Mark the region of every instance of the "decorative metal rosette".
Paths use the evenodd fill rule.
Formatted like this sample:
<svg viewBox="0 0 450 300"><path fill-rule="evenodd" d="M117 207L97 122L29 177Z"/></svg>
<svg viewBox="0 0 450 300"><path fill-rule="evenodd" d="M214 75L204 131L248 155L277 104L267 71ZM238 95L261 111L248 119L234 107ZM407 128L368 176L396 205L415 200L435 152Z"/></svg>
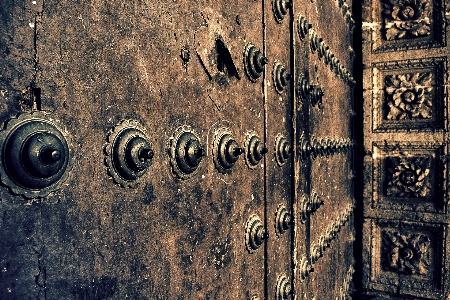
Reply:
<svg viewBox="0 0 450 300"><path fill-rule="evenodd" d="M184 125L179 127L169 139L168 148L173 174L177 177L184 180L192 177L198 172L198 168L204 156L206 156L206 152L201 145L199 137L191 127L187 125Z"/></svg>
<svg viewBox="0 0 450 300"><path fill-rule="evenodd" d="M245 72L250 80L255 83L261 75L265 68L265 66L269 61L254 44L248 43L244 50L243 57L243 61Z"/></svg>
<svg viewBox="0 0 450 300"><path fill-rule="evenodd" d="M0 144L2 148L0 152L0 174L1 182L9 188L12 193L23 196L27 198L47 197L51 192L58 190L64 181L66 181L73 164L73 149L70 136L64 127L48 113L41 111L35 111L30 113L23 113L7 121L4 130L0 131Z"/></svg>
<svg viewBox="0 0 450 300"><path fill-rule="evenodd" d="M281 95L284 91L287 86L288 86L291 76L282 63L276 60L274 63L272 73L272 78L274 87L277 93Z"/></svg>
<svg viewBox="0 0 450 300"><path fill-rule="evenodd" d="M219 127L215 132L213 143L213 160L216 167L219 172L223 174L230 174L232 169L232 168L239 159L240 155L244 153L244 149L240 147L234 136L231 131L228 127Z"/></svg>
<svg viewBox="0 0 450 300"><path fill-rule="evenodd" d="M260 139L255 131L247 131L244 147L245 151L245 159L247 166L251 169L255 169L264 156L268 151L264 144Z"/></svg>
<svg viewBox="0 0 450 300"><path fill-rule="evenodd" d="M123 120L116 126L110 130L105 147L105 163L108 169L108 173L112 176L113 180L124 187L134 187L142 181L144 175L148 170L152 163L152 159L154 155L152 148L152 144L149 139L146 130L138 121L132 120Z"/></svg>

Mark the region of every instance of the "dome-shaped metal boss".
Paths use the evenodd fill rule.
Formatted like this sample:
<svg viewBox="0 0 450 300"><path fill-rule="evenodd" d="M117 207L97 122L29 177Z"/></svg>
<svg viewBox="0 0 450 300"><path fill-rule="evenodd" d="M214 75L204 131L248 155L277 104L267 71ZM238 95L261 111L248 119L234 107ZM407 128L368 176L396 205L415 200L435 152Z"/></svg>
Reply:
<svg viewBox="0 0 450 300"><path fill-rule="evenodd" d="M311 105L314 107L314 106L318 105L319 109L323 107L323 98L324 94L323 90L319 87L315 86L312 86L310 96Z"/></svg>
<svg viewBox="0 0 450 300"><path fill-rule="evenodd" d="M246 47L244 51L244 68L246 73L248 77L252 82L256 82L256 81L261 75L264 70L265 65L268 64L269 61L254 44L249 43Z"/></svg>
<svg viewBox="0 0 450 300"><path fill-rule="evenodd" d="M244 149L240 147L238 143L233 136L228 130L224 129L216 134L213 147L214 157L214 162L218 170L222 173L227 174L231 172L230 168L231 169L239 159L240 155L244 153Z"/></svg>
<svg viewBox="0 0 450 300"><path fill-rule="evenodd" d="M285 300L289 299L293 292L292 286L288 279L285 275L280 275L277 281L276 296L276 300Z"/></svg>
<svg viewBox="0 0 450 300"><path fill-rule="evenodd" d="M22 195L28 198L41 197L47 196L51 192L57 190L60 186L67 178L72 165L73 152L69 136L63 127L55 120L50 117L50 115L40 111L29 114L24 113L8 121L5 129L0 132L0 140L2 147L1 153L0 176L3 183L10 188L13 193Z"/></svg>
<svg viewBox="0 0 450 300"><path fill-rule="evenodd" d="M276 61L274 64L272 76L273 77L274 87L277 92L277 93L281 94L284 90L288 84L290 79L291 79L291 76L286 69L280 62Z"/></svg>
<svg viewBox="0 0 450 300"><path fill-rule="evenodd" d="M310 84L308 79L304 77L298 82L297 92L298 96L300 96L304 101L309 96L312 89L312 87Z"/></svg>
<svg viewBox="0 0 450 300"><path fill-rule="evenodd" d="M195 174L204 156L206 156L206 152L202 146L196 133L189 126L185 125L178 128L169 140L170 148L169 146L170 161L174 175L182 179L186 179L189 178Z"/></svg>
<svg viewBox="0 0 450 300"><path fill-rule="evenodd" d="M275 145L275 154L277 163L281 166L285 164L286 162L290 157L292 153L292 148L290 144L284 136L280 134L278 134L276 138Z"/></svg>
<svg viewBox="0 0 450 300"><path fill-rule="evenodd" d="M247 163L250 168L254 168L262 159L267 152L268 152L268 148L266 148L264 144L259 138L256 134L251 133L247 135L246 147L246 154L245 158Z"/></svg>
<svg viewBox="0 0 450 300"><path fill-rule="evenodd" d="M309 32L309 31L312 27L312 25L308 23L308 22L304 16L300 14L298 14L297 25L298 34L301 40L303 40Z"/></svg>
<svg viewBox="0 0 450 300"><path fill-rule="evenodd" d="M247 220L246 227L245 239L247 250L251 253L258 249L268 237L268 235L260 218L256 215L253 215Z"/></svg>
<svg viewBox="0 0 450 300"><path fill-rule="evenodd" d="M314 53L318 50L320 44L323 40L323 39L319 37L317 33L313 30L311 28L310 33L310 44L311 52Z"/></svg>
<svg viewBox="0 0 450 300"><path fill-rule="evenodd" d="M313 148L311 144L306 138L302 138L301 140L300 147L300 156L303 161L307 159L311 154L313 152Z"/></svg>
<svg viewBox="0 0 450 300"><path fill-rule="evenodd" d="M314 269L308 260L305 256L303 256L300 263L300 277L302 281L306 279L309 275L310 273L314 271Z"/></svg>
<svg viewBox="0 0 450 300"><path fill-rule="evenodd" d="M279 205L278 209L276 213L275 222L275 230L278 236L284 233L292 226L294 221L292 216L284 205Z"/></svg>
<svg viewBox="0 0 450 300"><path fill-rule="evenodd" d="M152 163L154 153L152 149L152 145L145 129L138 121L132 120L124 120L111 131L108 137L108 142L105 148L106 155L105 160L110 174L116 182L125 187L133 187L140 182L141 177L145 174Z"/></svg>
<svg viewBox="0 0 450 300"><path fill-rule="evenodd" d="M288 12L288 8L289 10L292 6L292 3L286 0L273 0L272 3L272 9L274 14L275 20L279 23L281 23Z"/></svg>

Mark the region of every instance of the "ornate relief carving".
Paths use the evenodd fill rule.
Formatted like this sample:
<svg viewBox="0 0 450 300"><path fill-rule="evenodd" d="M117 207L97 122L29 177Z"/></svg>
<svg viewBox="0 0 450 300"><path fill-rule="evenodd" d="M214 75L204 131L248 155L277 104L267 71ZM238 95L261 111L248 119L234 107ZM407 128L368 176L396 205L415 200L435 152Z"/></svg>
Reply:
<svg viewBox="0 0 450 300"><path fill-rule="evenodd" d="M387 175L386 192L386 196L391 197L422 198L429 198L431 195L431 186L429 177L431 165L431 157L411 157L407 158L395 157L386 158L386 171Z"/></svg>
<svg viewBox="0 0 450 300"><path fill-rule="evenodd" d="M445 271L446 236L447 226L440 224L389 220L380 218L371 220L363 226L370 234L370 238L364 239L364 250L368 257L370 271L366 269L367 275L365 285L370 289L390 293L406 294L410 296L431 299L443 299L444 281L442 275Z"/></svg>
<svg viewBox="0 0 450 300"><path fill-rule="evenodd" d="M445 97L444 88L447 82L446 69L446 58L441 58L435 58L414 60L386 62L373 64L373 128L374 132L385 131L393 131L417 129L422 130L427 130L446 129L444 110L445 104Z"/></svg>
<svg viewBox="0 0 450 300"><path fill-rule="evenodd" d="M395 51L400 50L429 48L434 47L443 47L446 43L445 12L443 0L372 0L372 9L376 11L375 18L371 21L382 25L377 28L373 28L372 35L372 48L373 52Z"/></svg>
<svg viewBox="0 0 450 300"><path fill-rule="evenodd" d="M382 0L382 12L384 19L385 38L388 40L401 39L407 39L430 35L432 14L432 6L430 0Z"/></svg>
<svg viewBox="0 0 450 300"><path fill-rule="evenodd" d="M396 75L389 75L385 77L385 90L387 109L387 113L386 118L389 120L397 120L428 119L432 119L432 105L433 89L432 85L433 81L433 74L430 72L418 72L416 73L412 73Z"/></svg>
<svg viewBox="0 0 450 300"><path fill-rule="evenodd" d="M430 256L430 240L428 236L418 233L410 233L402 234L396 231L384 231L382 234L383 241L382 242L382 254L384 257L383 267L387 270L407 274L415 274L424 275L430 272L429 267L431 263Z"/></svg>
<svg viewBox="0 0 450 300"><path fill-rule="evenodd" d="M442 143L400 142L395 142L391 143L373 143L373 189L372 208L399 212L408 211L442 213L446 213L447 201L447 165L444 161L445 157L445 147Z"/></svg>

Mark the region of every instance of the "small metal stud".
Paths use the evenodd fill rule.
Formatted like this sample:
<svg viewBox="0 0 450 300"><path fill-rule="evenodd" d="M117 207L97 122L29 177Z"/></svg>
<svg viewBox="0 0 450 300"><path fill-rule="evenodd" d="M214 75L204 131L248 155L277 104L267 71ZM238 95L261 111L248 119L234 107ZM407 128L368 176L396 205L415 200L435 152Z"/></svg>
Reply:
<svg viewBox="0 0 450 300"><path fill-rule="evenodd" d="M311 104L314 108L314 106L318 105L319 109L323 108L323 98L324 94L323 90L319 87L313 85L311 89L311 95L310 100L311 98Z"/></svg>
<svg viewBox="0 0 450 300"><path fill-rule="evenodd" d="M198 168L204 156L206 156L206 152L201 145L198 137L194 131L188 126L181 126L174 133L169 142L170 146L169 150L170 158L170 162L172 166L172 170L174 174L181 179L187 179L196 174Z"/></svg>
<svg viewBox="0 0 450 300"><path fill-rule="evenodd" d="M300 147L300 152L301 150L300 156L303 161L305 161L311 154L313 150L313 149L310 143L306 138L302 138L301 140Z"/></svg>
<svg viewBox="0 0 450 300"><path fill-rule="evenodd" d="M252 168L256 167L261 160L268 151L268 147L267 149L264 144L255 133L249 133L248 136L245 149L246 149L246 156L245 154L246 161L249 167Z"/></svg>
<svg viewBox="0 0 450 300"><path fill-rule="evenodd" d="M302 223L305 223L310 216L311 208L310 201L308 197L305 196L307 195L303 195L300 202L300 219Z"/></svg>
<svg viewBox="0 0 450 300"><path fill-rule="evenodd" d="M318 55L320 59L324 57L325 57L327 49L328 50L329 50L329 46L326 45L324 41L321 41L319 44L318 51Z"/></svg>
<svg viewBox="0 0 450 300"><path fill-rule="evenodd" d="M275 89L280 95L284 90L288 84L290 79L291 79L291 76L285 68L280 62L276 61L274 64L273 71L272 75Z"/></svg>
<svg viewBox="0 0 450 300"><path fill-rule="evenodd" d="M276 300L285 300L290 298L290 297L293 293L292 286L288 279L285 275L280 275L277 281L276 296Z"/></svg>
<svg viewBox="0 0 450 300"><path fill-rule="evenodd" d="M276 213L275 222L275 228L277 235L280 235L286 232L293 224L293 220L292 216L288 211L284 205L279 205L278 209Z"/></svg>
<svg viewBox="0 0 450 300"><path fill-rule="evenodd" d="M341 8L342 10L342 15L346 15L349 10L349 8L347 4L345 3L344 2Z"/></svg>
<svg viewBox="0 0 450 300"><path fill-rule="evenodd" d="M275 19L278 23L282 23L283 20L285 16L288 12L288 9L292 8L292 3L287 1L288 0L273 0L272 3L272 8L274 15Z"/></svg>
<svg viewBox="0 0 450 300"><path fill-rule="evenodd" d="M310 201L310 210L311 214L314 214L324 203L324 202L318 195L315 191L313 191L311 192Z"/></svg>
<svg viewBox="0 0 450 300"><path fill-rule="evenodd" d="M292 152L292 148L287 140L283 135L279 134L278 134L276 138L275 145L275 154L276 160L279 166L283 166L287 161L290 157Z"/></svg>
<svg viewBox="0 0 450 300"><path fill-rule="evenodd" d="M313 264L314 265L322 256L320 252L320 250L318 246L314 244L311 247L311 264Z"/></svg>
<svg viewBox="0 0 450 300"><path fill-rule="evenodd" d="M310 32L310 44L311 52L314 53L318 49L319 45L319 44L322 40L317 34L314 30L311 29Z"/></svg>
<svg viewBox="0 0 450 300"><path fill-rule="evenodd" d="M251 215L246 224L246 236L245 240L247 249L251 254L260 247L269 236L265 229L261 220L257 215Z"/></svg>
<svg viewBox="0 0 450 300"><path fill-rule="evenodd" d="M308 22L304 16L300 14L298 14L298 34L301 40L303 40L309 32L309 31L312 27L312 25L308 23Z"/></svg>
<svg viewBox="0 0 450 300"><path fill-rule="evenodd" d="M314 271L314 269L308 260L305 256L303 256L300 263L300 277L301 281L305 280L309 275L310 273Z"/></svg>
<svg viewBox="0 0 450 300"><path fill-rule="evenodd" d="M231 169L235 164L238 160L240 156L244 153L244 149L240 147L238 143L235 139L233 135L229 132L227 128L223 128L218 131L214 139L213 150L213 158L216 168L222 173L227 174L231 173Z"/></svg>

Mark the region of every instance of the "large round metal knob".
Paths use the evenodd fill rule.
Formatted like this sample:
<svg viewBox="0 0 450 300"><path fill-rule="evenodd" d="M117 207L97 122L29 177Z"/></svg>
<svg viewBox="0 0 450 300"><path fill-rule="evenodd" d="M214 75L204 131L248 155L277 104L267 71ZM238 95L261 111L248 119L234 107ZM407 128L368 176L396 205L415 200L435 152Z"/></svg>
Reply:
<svg viewBox="0 0 450 300"><path fill-rule="evenodd" d="M248 220L246 224L246 242L247 250L251 253L259 248L264 242L268 237L268 235L260 218L256 215L252 215Z"/></svg>
<svg viewBox="0 0 450 300"><path fill-rule="evenodd" d="M264 70L265 65L269 62L268 60L255 45L249 43L246 47L244 53L244 67L247 75L251 81L255 82L261 75Z"/></svg>
<svg viewBox="0 0 450 300"><path fill-rule="evenodd" d="M51 192L59 188L61 184L65 181L72 166L72 161L73 152L70 145L70 139L68 135L60 124L54 120L50 119L47 114L40 112L35 112L31 114L22 114L16 119L11 119L7 124L6 129L0 133L0 141L2 142L1 161L0 171L2 182L9 187L14 193L23 195L30 198L47 196Z"/></svg>
<svg viewBox="0 0 450 300"><path fill-rule="evenodd" d="M151 164L154 153L152 149L152 145L147 135L145 128L136 121L132 120L124 120L109 132L108 142L105 148L106 155L105 160L109 173L115 181L125 187L133 187L140 182L142 177L147 171Z"/></svg>

